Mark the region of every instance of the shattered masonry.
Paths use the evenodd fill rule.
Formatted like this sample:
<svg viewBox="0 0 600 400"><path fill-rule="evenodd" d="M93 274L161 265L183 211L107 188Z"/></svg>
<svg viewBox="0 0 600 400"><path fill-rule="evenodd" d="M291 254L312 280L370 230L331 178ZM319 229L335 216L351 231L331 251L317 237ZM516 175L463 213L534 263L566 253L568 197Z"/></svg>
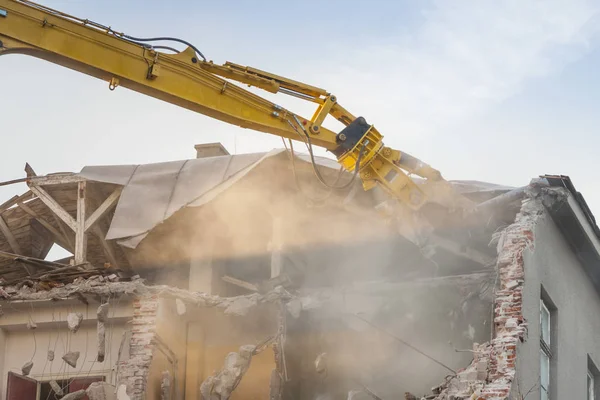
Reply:
<svg viewBox="0 0 600 400"><path fill-rule="evenodd" d="M523 252L533 249L535 224L544 209L540 200L533 193L527 193L528 197L523 200L522 206L513 223L500 233L497 249L498 253L497 266L499 277L499 286L496 292L494 315L495 337L490 342L483 344L474 344L473 349L474 358L470 365L438 388L436 400L457 400L476 399L503 400L509 398L513 381L516 373L515 363L517 355L517 345L525 340L527 325L522 313L522 296L524 277L524 265Z"/></svg>
<svg viewBox="0 0 600 400"><path fill-rule="evenodd" d="M128 394L131 400L142 400L152 359L153 349L152 342L155 336L155 327L159 300L157 296L149 296L134 300L133 304L134 310L133 318L131 322L132 326L132 333L130 343L130 358L119 365L118 384L126 386Z"/></svg>

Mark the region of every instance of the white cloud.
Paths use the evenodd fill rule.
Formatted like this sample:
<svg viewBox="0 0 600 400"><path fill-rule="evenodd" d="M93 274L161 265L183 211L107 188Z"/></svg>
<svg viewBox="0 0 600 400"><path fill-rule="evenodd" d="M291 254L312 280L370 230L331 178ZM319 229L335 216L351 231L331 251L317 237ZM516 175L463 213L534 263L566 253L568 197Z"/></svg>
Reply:
<svg viewBox="0 0 600 400"><path fill-rule="evenodd" d="M385 39L380 43L356 49L344 45L344 54L324 72L313 76L314 82L327 82L328 88L351 110L359 112L381 128L397 129L400 121L403 140L415 141L417 137L434 133L471 117L483 110L508 98L519 92L529 80L546 76L557 72L567 64L581 57L590 47L598 25L593 23L598 15L598 6L583 0L561 1L449 1L439 0L424 12L425 19L422 25L410 35Z"/></svg>

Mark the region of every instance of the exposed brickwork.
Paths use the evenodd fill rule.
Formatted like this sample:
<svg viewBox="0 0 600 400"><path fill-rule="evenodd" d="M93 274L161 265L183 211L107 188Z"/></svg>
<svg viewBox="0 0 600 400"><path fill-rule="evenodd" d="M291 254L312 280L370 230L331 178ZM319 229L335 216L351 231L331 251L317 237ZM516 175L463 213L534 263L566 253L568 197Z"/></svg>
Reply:
<svg viewBox="0 0 600 400"><path fill-rule="evenodd" d="M470 365L440 387L436 399L441 400L455 399L502 400L509 398L516 371L515 365L518 344L526 339L527 324L522 315L522 294L524 278L524 267L523 252L534 247L534 229L536 221L543 212L543 207L539 200L532 196L523 201L521 211L516 217L515 222L504 230L499 238L497 266L499 277L499 286L496 292L494 311L495 337L489 342L482 345L475 344L473 349L474 359Z"/></svg>
<svg viewBox="0 0 600 400"><path fill-rule="evenodd" d="M150 366L152 360L153 348L152 341L155 335L155 330L159 300L157 296L150 296L136 299L133 303L133 309L132 330L130 342L130 358L120 364L119 368L118 379L119 385L124 384L127 388L127 392L131 400L140 400L144 398L146 384Z"/></svg>

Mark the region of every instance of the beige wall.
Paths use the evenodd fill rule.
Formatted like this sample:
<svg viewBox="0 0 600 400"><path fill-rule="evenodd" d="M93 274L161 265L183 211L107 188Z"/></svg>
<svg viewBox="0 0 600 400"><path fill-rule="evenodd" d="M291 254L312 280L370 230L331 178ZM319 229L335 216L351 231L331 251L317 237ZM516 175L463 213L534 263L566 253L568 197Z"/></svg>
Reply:
<svg viewBox="0 0 600 400"><path fill-rule="evenodd" d="M186 358L186 348L187 324L184 316L178 315L176 308L175 300L171 299L160 299L157 317L156 332L162 344L156 344L154 347L153 355L148 378L148 384L146 398L148 400L159 400L161 397L161 389L162 375L163 371L170 371L172 382L172 399L183 399L185 384ZM171 352L176 360L172 360ZM171 361L177 361L173 364Z"/></svg>
<svg viewBox="0 0 600 400"><path fill-rule="evenodd" d="M98 303L91 301L88 307L80 303L65 302L55 303L50 308L48 302L25 303L10 305L3 304L5 315L0 320L0 366L1 386L0 399L5 400L6 380L9 371L21 373L21 367L30 360L34 363L30 376L38 381L48 381L54 379L64 379L76 376L106 376L109 381L114 380L116 375L116 367L120 346L125 333L129 329L126 323L132 313L132 307L127 301L121 301L119 305L115 303L109 312L109 322L106 327L106 354L104 363L94 362L97 355L96 310ZM81 312L84 316L83 324L76 333L69 332L66 321L66 315L70 312ZM69 367L61 358L68 350L81 352L76 368ZM128 335L125 335L125 345L120 359L128 358ZM27 330L26 324L30 317L38 325L36 330ZM53 362L46 361L48 349L54 350L55 357Z"/></svg>

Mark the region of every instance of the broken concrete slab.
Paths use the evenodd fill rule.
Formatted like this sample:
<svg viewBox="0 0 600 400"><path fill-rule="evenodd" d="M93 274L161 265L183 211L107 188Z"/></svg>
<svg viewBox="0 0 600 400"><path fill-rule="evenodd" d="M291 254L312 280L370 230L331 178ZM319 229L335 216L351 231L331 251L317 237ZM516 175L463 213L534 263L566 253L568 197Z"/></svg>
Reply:
<svg viewBox="0 0 600 400"><path fill-rule="evenodd" d="M106 382L94 382L86 389L86 393L89 399L90 400L116 400L116 387Z"/></svg>
<svg viewBox="0 0 600 400"><path fill-rule="evenodd" d="M80 390L66 395L60 400L77 400L81 399L86 395L86 391L82 389Z"/></svg>
<svg viewBox="0 0 600 400"><path fill-rule="evenodd" d="M33 366L33 362L29 361L23 365L21 371L22 369L22 374L25 376L29 375L30 372Z"/></svg>
<svg viewBox="0 0 600 400"><path fill-rule="evenodd" d="M107 320L109 309L109 303L103 303L98 307L97 312L97 348L98 346L97 355L97 362L103 362L105 357L106 346L105 339L105 324Z"/></svg>
<svg viewBox="0 0 600 400"><path fill-rule="evenodd" d="M200 390L204 400L226 400L230 398L232 392L238 385L249 368L252 357L257 347L253 345L244 345L240 347L238 352L230 352L225 359L223 368L216 374L208 377L201 385Z"/></svg>
<svg viewBox="0 0 600 400"><path fill-rule="evenodd" d="M225 309L224 313L227 315L243 316L247 315L250 310L258 304L258 300L256 296L249 296L243 297L241 296L232 300L231 300L229 304Z"/></svg>
<svg viewBox="0 0 600 400"><path fill-rule="evenodd" d="M97 312L97 317L98 321L103 322L107 322L107 318L109 309L109 303L103 303L98 307Z"/></svg>
<svg viewBox="0 0 600 400"><path fill-rule="evenodd" d="M64 393L62 387L58 384L56 380L51 380L49 383L51 387L55 394L61 397L65 394Z"/></svg>
<svg viewBox="0 0 600 400"><path fill-rule="evenodd" d="M69 313L67 316L67 323L68 327L71 332L76 333L79 329L83 320L83 314L81 313Z"/></svg>
<svg viewBox="0 0 600 400"><path fill-rule="evenodd" d="M62 358L67 364L74 368L76 367L78 359L80 355L80 351L74 351L76 352L71 351L71 352L66 353Z"/></svg>

